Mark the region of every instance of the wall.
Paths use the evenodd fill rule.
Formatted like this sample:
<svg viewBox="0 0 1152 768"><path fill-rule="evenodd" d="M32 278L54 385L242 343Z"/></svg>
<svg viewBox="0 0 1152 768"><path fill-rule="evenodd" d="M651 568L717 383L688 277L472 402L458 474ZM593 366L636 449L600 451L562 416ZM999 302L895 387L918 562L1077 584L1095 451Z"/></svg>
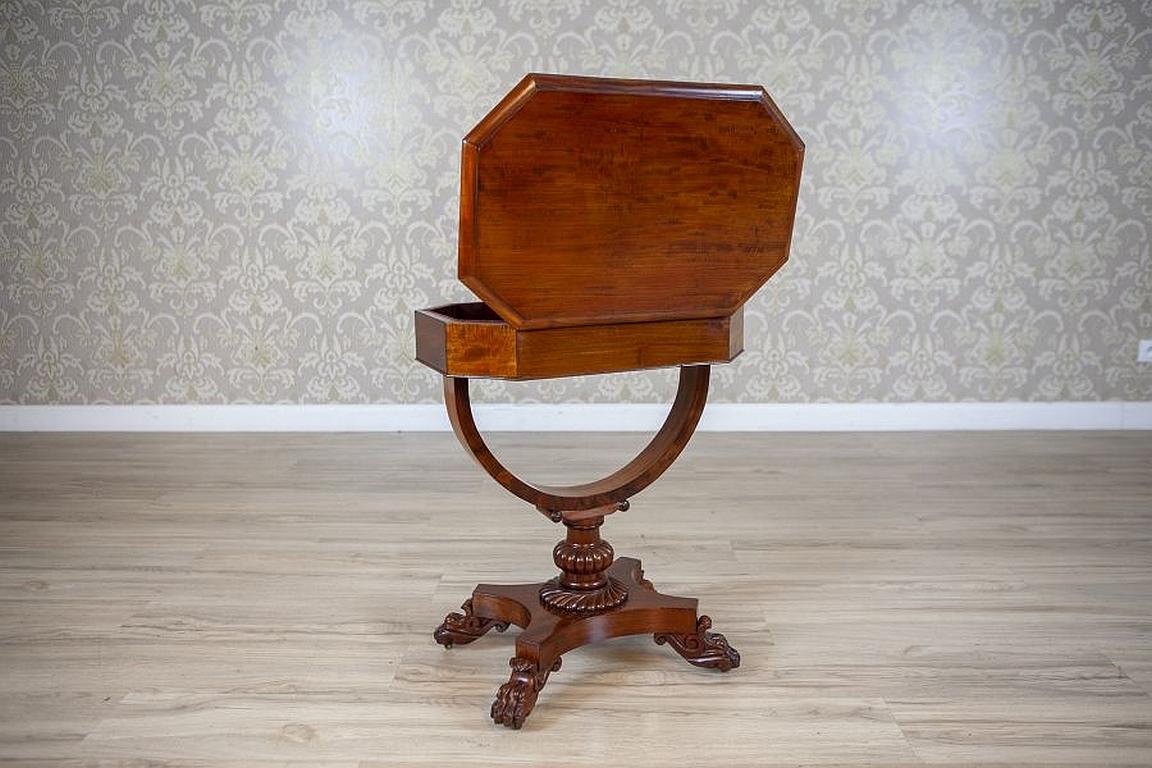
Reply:
<svg viewBox="0 0 1152 768"><path fill-rule="evenodd" d="M412 361L412 308L468 297L454 279L459 139L527 70L764 83L808 145L792 261L748 306L746 353L717 374L716 401L1152 400L1152 366L1134 364L1137 338L1152 338L1152 73L1152 3L816 1L759 4L740 0L422 2L418 0L145 2L23 2L0 4L0 403L428 402L440 396L435 375ZM657 401L671 396L673 377L654 373L483 387L485 397L498 400Z"/></svg>

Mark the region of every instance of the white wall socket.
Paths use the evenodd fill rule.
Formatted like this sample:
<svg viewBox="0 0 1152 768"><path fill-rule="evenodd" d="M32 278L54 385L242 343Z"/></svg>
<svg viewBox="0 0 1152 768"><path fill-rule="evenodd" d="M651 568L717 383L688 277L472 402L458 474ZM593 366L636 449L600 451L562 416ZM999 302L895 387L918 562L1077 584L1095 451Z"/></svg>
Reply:
<svg viewBox="0 0 1152 768"><path fill-rule="evenodd" d="M1144 339L1139 341L1138 346L1137 362L1152 363L1152 339Z"/></svg>

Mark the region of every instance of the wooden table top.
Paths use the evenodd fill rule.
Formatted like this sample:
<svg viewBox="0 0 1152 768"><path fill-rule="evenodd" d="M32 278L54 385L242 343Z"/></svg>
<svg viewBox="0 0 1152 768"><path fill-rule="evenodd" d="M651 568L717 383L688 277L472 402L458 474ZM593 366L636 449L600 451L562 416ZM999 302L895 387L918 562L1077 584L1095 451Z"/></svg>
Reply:
<svg viewBox="0 0 1152 768"><path fill-rule="evenodd" d="M611 79L529 74L466 137L463 143L459 278L510 325L518 329L731 316L788 258L804 145L762 87Z"/></svg>

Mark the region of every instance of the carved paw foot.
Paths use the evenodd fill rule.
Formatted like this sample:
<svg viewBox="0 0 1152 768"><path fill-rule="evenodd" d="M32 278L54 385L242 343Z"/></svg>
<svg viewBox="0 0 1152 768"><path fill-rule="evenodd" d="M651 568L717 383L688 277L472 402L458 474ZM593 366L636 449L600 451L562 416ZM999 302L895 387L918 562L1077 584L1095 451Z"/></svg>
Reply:
<svg viewBox="0 0 1152 768"><path fill-rule="evenodd" d="M540 691L546 682L550 673L559 670L561 666L561 659L557 658L550 669L543 671L539 669L537 662L521 657L514 657L509 661L512 672L509 682L500 687L491 708L491 716L495 723L519 730L532 710Z"/></svg>
<svg viewBox="0 0 1152 768"><path fill-rule="evenodd" d="M717 669L725 672L740 666L740 655L735 649L731 648L722 634L708 631L711 627L711 620L706 614L698 618L696 632L687 634L659 633L654 635L654 639L657 644L668 644L690 663L699 667Z"/></svg>
<svg viewBox="0 0 1152 768"><path fill-rule="evenodd" d="M448 614L443 623L434 631L433 635L437 643L449 648L456 644L463 645L474 641L492 629L502 632L508 628L508 622L490 619L474 615L471 598L462 604L463 613L453 612Z"/></svg>

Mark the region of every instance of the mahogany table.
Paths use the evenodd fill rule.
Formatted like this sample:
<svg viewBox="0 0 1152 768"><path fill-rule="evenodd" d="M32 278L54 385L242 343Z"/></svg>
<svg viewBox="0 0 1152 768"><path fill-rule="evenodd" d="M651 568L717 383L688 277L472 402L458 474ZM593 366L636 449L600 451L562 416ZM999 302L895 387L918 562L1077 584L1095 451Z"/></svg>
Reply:
<svg viewBox="0 0 1152 768"><path fill-rule="evenodd" d="M416 311L416 358L443 374L447 411L458 440L494 480L568 531L552 552L559 575L539 583L504 586L483 584L433 632L436 641L447 647L471 643L489 631L519 625L510 680L499 688L490 715L499 724L520 728L564 653L585 644L622 635L649 634L697 666L727 671L740 665L740 656L697 610L697 600L658 593L634 558L617 558L598 532L607 515L620 511L672 464L692 436L706 402L711 364L729 362L743 349L742 305L788 259L804 146L762 87L592 78L530 74L505 97L463 140L458 277L483 301ZM634 460L603 480L565 488L532 484L508 471L487 447L472 417L468 380L487 377L521 380L612 372L679 365L679 388L665 424Z"/></svg>

